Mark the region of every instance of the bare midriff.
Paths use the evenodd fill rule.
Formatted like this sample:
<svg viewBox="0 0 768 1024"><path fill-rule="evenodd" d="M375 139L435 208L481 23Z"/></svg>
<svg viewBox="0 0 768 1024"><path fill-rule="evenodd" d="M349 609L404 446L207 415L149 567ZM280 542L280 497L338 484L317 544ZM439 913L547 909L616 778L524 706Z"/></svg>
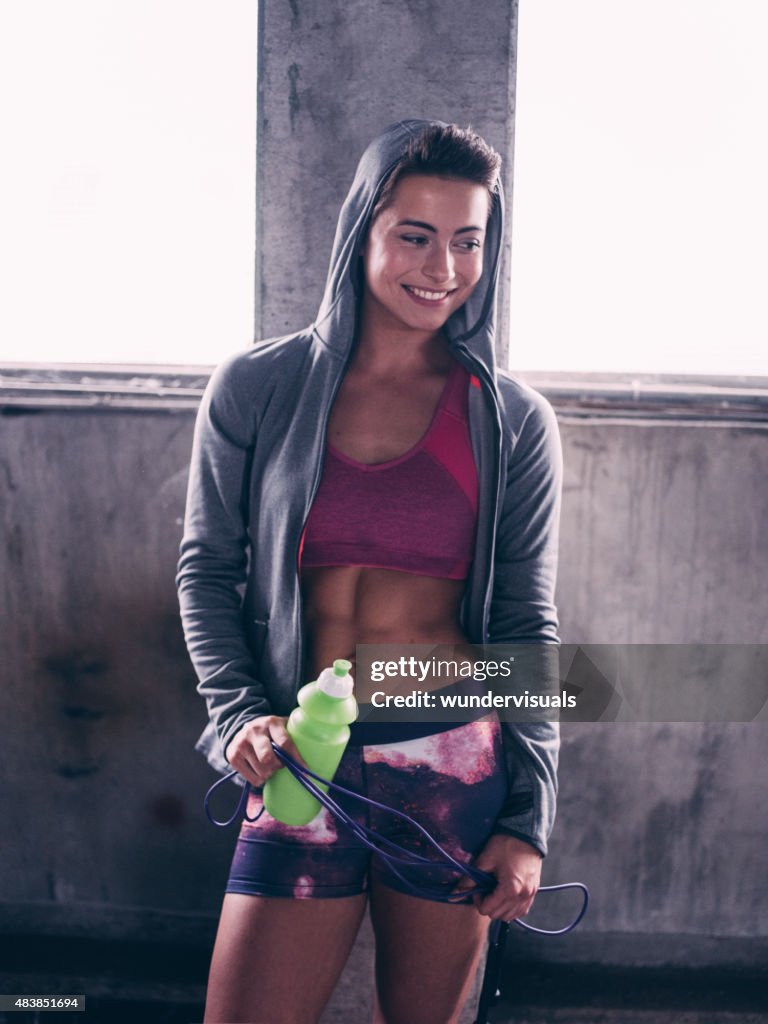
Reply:
<svg viewBox="0 0 768 1024"><path fill-rule="evenodd" d="M462 644L467 641L459 625L459 612L466 581L417 575L385 569L352 566L306 567L301 574L308 651L307 668L312 678L338 658L346 658L354 663L356 644Z"/></svg>

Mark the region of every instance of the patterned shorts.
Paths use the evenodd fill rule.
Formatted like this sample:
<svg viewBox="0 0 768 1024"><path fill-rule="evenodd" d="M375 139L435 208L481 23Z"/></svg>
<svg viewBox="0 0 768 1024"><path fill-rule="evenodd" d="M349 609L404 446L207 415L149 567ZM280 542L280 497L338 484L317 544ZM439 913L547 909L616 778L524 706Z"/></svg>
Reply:
<svg viewBox="0 0 768 1024"><path fill-rule="evenodd" d="M412 817L457 860L467 864L479 853L489 837L508 791L500 725L494 714L418 738L348 746L333 781ZM285 826L264 811L254 823L244 820L237 840L226 892L302 899L343 897L368 892L371 878L399 891L411 892L390 868L358 840L353 833L323 808L314 820L305 826ZM332 791L332 795L350 816L403 847L431 859L437 855L418 831L401 819ZM458 871L437 865L417 868L398 868L410 882L450 892L461 877ZM246 812L252 819L262 808L261 793L251 791Z"/></svg>

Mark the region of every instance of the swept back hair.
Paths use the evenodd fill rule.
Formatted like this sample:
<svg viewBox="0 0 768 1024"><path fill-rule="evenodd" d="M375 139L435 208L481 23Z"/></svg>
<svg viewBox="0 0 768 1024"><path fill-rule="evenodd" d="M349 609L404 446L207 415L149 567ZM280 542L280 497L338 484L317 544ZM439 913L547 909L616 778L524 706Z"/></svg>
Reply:
<svg viewBox="0 0 768 1024"><path fill-rule="evenodd" d="M484 139L469 127L462 128L454 124L437 123L429 125L418 134L411 137L402 155L385 180L372 212L371 223L390 205L398 182L407 176L426 175L465 180L485 186L492 195L498 181L501 165L501 157Z"/></svg>

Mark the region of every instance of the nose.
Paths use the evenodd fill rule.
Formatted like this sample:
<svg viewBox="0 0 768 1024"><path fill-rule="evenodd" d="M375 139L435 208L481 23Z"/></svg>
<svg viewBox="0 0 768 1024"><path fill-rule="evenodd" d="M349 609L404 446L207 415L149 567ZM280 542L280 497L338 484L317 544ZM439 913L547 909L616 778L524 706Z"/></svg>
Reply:
<svg viewBox="0 0 768 1024"><path fill-rule="evenodd" d="M454 277L454 256L450 246L435 244L430 247L423 265L423 273L435 282L446 283Z"/></svg>

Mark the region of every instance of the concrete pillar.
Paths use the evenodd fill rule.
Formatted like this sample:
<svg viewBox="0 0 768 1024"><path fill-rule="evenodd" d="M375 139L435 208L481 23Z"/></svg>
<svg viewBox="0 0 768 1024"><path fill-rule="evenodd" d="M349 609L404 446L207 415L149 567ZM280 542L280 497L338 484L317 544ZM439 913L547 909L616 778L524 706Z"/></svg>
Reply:
<svg viewBox="0 0 768 1024"><path fill-rule="evenodd" d="M434 117L474 127L502 154L507 221L500 301L499 360L506 363L508 286L514 129L517 0L288 0L262 0L260 9L255 338L262 338L291 332L311 323L321 298L338 210L351 181L357 160L367 143L388 124L405 117Z"/></svg>
<svg viewBox="0 0 768 1024"><path fill-rule="evenodd" d="M311 322L321 299L338 211L352 179L357 160L368 142L388 124L405 117L433 117L474 127L502 154L507 220L500 301L499 360L506 363L509 248L513 155L517 0L306 0L262 0L260 7L255 338L291 333ZM367 924L324 1021L368 1019L373 974L371 932Z"/></svg>

